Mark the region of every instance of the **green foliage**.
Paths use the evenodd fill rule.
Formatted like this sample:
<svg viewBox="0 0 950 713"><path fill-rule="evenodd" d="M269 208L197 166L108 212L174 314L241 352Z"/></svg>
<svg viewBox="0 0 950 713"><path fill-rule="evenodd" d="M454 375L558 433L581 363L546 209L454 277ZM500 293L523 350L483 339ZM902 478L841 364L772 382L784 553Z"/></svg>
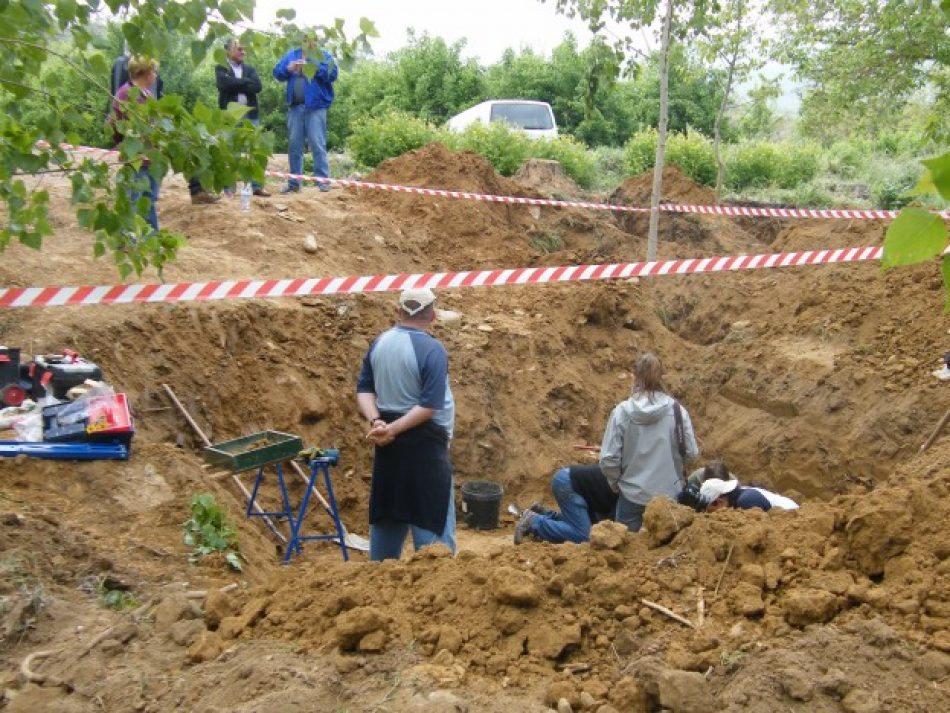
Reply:
<svg viewBox="0 0 950 713"><path fill-rule="evenodd" d="M664 162L668 165L675 165L687 176L698 183L710 186L715 185L716 173L716 166L714 150L710 140L698 132L690 131L685 134L671 134L668 138Z"/></svg>
<svg viewBox="0 0 950 713"><path fill-rule="evenodd" d="M784 143L778 147L781 158L777 169L776 182L779 187L791 189L811 181L817 176L821 163L821 149L815 144Z"/></svg>
<svg viewBox="0 0 950 713"><path fill-rule="evenodd" d="M946 36L947 18L938 2L911 0L872 2L865 0L777 0L770 5L777 15L774 26L782 28L776 41L777 59L792 66L808 88L801 108L803 125L810 136L826 141L844 133L871 135L894 124L919 87L928 87L938 96L946 96L950 89L950 44ZM950 130L945 111L941 113L938 101L933 103L933 141L946 145Z"/></svg>
<svg viewBox="0 0 950 713"><path fill-rule="evenodd" d="M828 154L828 168L830 172L846 178L854 177L865 163L871 150L867 141L860 139L855 138L836 142L830 148Z"/></svg>
<svg viewBox="0 0 950 713"><path fill-rule="evenodd" d="M741 189L749 187L763 187L772 184L777 177L780 154L774 145L768 143L756 142L734 146L728 153L726 162L725 183L728 187L735 189Z"/></svg>
<svg viewBox="0 0 950 713"><path fill-rule="evenodd" d="M887 268L927 261L945 252L948 247L948 231L945 220L941 216L912 206L904 209L888 228L883 248L882 266ZM950 150L942 155L923 161L926 170L916 190L922 193L936 192L944 201L950 201ZM944 254L941 259L941 272L947 297L944 307L944 312L950 312L950 255Z"/></svg>
<svg viewBox="0 0 950 713"><path fill-rule="evenodd" d="M110 609L120 611L134 608L138 606L138 601L131 592L118 589L109 589L104 587L100 587L99 599L103 607Z"/></svg>
<svg viewBox="0 0 950 713"><path fill-rule="evenodd" d="M531 145L533 141L520 131L513 131L502 122L494 122L487 126L477 123L470 126L462 133L448 136L446 140L452 148L472 151L485 157L501 175L512 176L531 153Z"/></svg>
<svg viewBox="0 0 950 713"><path fill-rule="evenodd" d="M603 191L612 190L623 181L627 174L625 153L623 148L610 146L599 146L591 151L594 162L594 178L591 188L597 191Z"/></svg>
<svg viewBox="0 0 950 713"><path fill-rule="evenodd" d="M656 148L658 140L658 131L652 128L636 132L626 143L624 149L627 166L631 175L638 175L652 169L655 163Z"/></svg>
<svg viewBox="0 0 950 713"><path fill-rule="evenodd" d="M438 138L440 132L427 122L406 113L391 111L383 115L368 118L357 123L349 139L349 147L357 164L369 167L374 167L384 160L423 146Z"/></svg>
<svg viewBox="0 0 950 713"><path fill-rule="evenodd" d="M229 522L223 509L211 494L201 494L193 497L190 502L191 517L183 524L184 534L184 544L192 548L189 561L194 562L203 557L215 552L222 552L230 566L237 571L243 570L237 551L238 545L234 526Z"/></svg>
<svg viewBox="0 0 950 713"><path fill-rule="evenodd" d="M691 131L685 134L669 133L667 140L666 151L664 157L665 165L675 165L686 175L696 182L707 185L715 184L716 171L715 156L710 140L698 132ZM658 133L655 129L648 129L634 134L628 141L625 147L625 154L629 171L634 175L652 170L654 165Z"/></svg>
<svg viewBox="0 0 950 713"><path fill-rule="evenodd" d="M568 136L559 136L558 138L533 141L528 146L529 155L533 158L539 158L557 160L562 166L565 172L574 182L583 187L589 188L594 180L595 172L595 161L593 156L584 145L572 137Z"/></svg>
<svg viewBox="0 0 950 713"><path fill-rule="evenodd" d="M31 0L0 0L0 139L0 199L6 218L0 225L0 252L13 240L37 249L52 231L48 218L48 194L41 188L28 188L24 176L53 171L69 177L78 224L93 233L93 255L110 256L122 277L154 267L161 277L162 267L175 256L185 237L163 230L153 234L145 219L146 200L133 205L129 198L137 170L148 160L151 174L160 180L169 170L199 177L205 188L218 189L249 178L260 179L273 146L268 134L253 129L238 112L217 109L212 63L224 61L223 37L236 35L235 26L252 19L253 0L182 0L172 3L143 0L108 0L107 6L115 20L104 29L95 15L101 4L64 0L46 4ZM103 145L109 140L103 122L111 100L108 84L110 67L124 41L134 54L159 58L167 93L163 100L129 105L127 119L118 127L126 138L120 146L122 166L111 177L109 166L55 149L61 142ZM376 30L365 22L359 35L350 41L339 24L307 31L282 21L279 37L244 30L239 37L251 56L266 44L277 56L308 37L332 49L345 63ZM35 149L38 142L47 142L52 148Z"/></svg>

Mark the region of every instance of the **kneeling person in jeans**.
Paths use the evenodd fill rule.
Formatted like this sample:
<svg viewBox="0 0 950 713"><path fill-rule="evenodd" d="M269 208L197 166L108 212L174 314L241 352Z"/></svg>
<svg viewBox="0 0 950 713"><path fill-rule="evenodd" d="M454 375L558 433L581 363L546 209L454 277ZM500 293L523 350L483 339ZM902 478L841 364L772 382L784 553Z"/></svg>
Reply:
<svg viewBox="0 0 950 713"><path fill-rule="evenodd" d="M541 540L556 543L570 542L577 543L588 541L593 524L605 519L611 519L615 510L618 496L611 488L598 465L574 465L557 470L552 480L552 491L561 511L546 511L537 505L523 512L515 529L514 544L520 544L526 535L531 534Z"/></svg>

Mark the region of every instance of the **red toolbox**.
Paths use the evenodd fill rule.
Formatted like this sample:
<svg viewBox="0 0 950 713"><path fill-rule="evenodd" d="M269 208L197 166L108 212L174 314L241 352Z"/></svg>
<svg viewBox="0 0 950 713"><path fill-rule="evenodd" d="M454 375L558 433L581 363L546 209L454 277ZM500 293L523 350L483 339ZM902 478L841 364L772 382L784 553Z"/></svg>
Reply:
<svg viewBox="0 0 950 713"><path fill-rule="evenodd" d="M49 442L72 442L81 441L99 443L116 443L128 445L134 433L134 425L126 394L119 393L48 406L43 409L43 440Z"/></svg>

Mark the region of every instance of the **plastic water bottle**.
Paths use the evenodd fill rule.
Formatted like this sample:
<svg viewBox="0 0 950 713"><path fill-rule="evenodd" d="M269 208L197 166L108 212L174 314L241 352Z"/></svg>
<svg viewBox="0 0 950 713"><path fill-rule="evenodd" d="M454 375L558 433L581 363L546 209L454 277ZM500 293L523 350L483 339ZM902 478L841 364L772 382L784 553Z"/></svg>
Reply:
<svg viewBox="0 0 950 713"><path fill-rule="evenodd" d="M251 207L252 187L250 182L245 182L240 193L240 210L243 212L250 212Z"/></svg>

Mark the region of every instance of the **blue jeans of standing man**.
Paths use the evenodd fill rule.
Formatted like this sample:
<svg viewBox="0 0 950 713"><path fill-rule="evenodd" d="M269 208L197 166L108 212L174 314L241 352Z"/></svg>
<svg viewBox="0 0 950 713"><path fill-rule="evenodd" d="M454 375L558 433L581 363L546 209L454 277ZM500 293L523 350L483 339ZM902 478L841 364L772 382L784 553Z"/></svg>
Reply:
<svg viewBox="0 0 950 713"><path fill-rule="evenodd" d="M449 487L449 502L444 529L441 535L414 525L389 519L384 519L370 525L370 561L380 561L387 559L399 559L407 536L411 532L415 552L428 545L442 544L449 548L454 555L456 551L456 540L455 536L456 520L454 501L454 489Z"/></svg>
<svg viewBox="0 0 950 713"><path fill-rule="evenodd" d="M313 173L315 177L329 178L329 167L326 146L326 109L309 109L302 105L288 106L288 144L290 174L301 175L303 170L304 141L309 145L313 158ZM292 178L287 181L290 187L299 187L299 180ZM330 183L318 183L320 190L330 190Z"/></svg>
<svg viewBox="0 0 950 713"><path fill-rule="evenodd" d="M149 199L150 203L147 213L146 220L155 232L159 231L156 206L159 194L159 182L150 174L148 166L142 166L136 174L135 179L135 184L145 187L147 181L148 188L144 190L136 190L134 189L130 191L130 200L134 204L143 196Z"/></svg>
<svg viewBox="0 0 950 713"><path fill-rule="evenodd" d="M565 467L557 471L552 480L552 492L561 512L551 511L533 518L529 530L543 540L555 543L562 543L566 541L577 543L589 541L592 523L589 513L587 501L572 488L569 468Z"/></svg>
<svg viewBox="0 0 950 713"><path fill-rule="evenodd" d="M633 532L637 532L641 529L642 525L643 516L647 506L629 501L621 494L618 499L616 514L616 521L626 525L629 531Z"/></svg>

